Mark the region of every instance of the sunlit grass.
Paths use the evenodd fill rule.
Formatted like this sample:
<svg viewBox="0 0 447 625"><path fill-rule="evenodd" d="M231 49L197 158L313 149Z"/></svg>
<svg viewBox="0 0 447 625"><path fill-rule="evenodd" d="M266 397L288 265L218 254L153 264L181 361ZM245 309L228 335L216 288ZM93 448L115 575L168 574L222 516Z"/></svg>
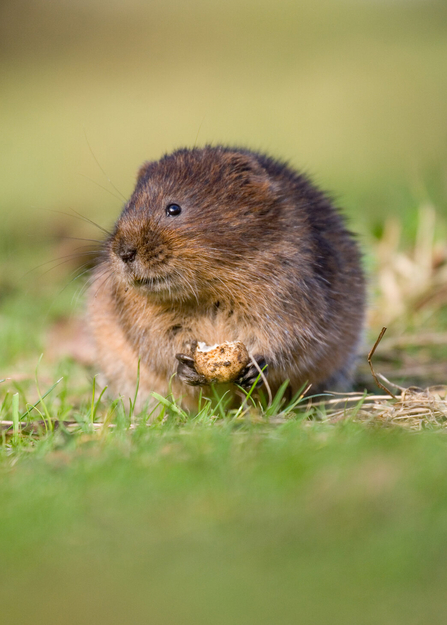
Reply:
<svg viewBox="0 0 447 625"><path fill-rule="evenodd" d="M443 563L447 546L445 482L446 440L433 432L417 434L362 425L347 418L336 424L306 419L303 414L276 424L252 418L210 418L210 413L188 419L169 408L161 419L149 425L141 420L132 428L127 405L104 403L96 417L103 418L109 407L115 416L104 428L92 428L90 399L85 395L85 404L64 414L69 420L77 413L76 429L60 427L26 434L20 427L2 442L0 469L0 540L3 562L0 591L9 622L58 622L62 609L65 623L83 622L94 615L95 622L198 622L295 623L297 611L310 622L366 624L373 619L385 624L415 623L425 615L428 598L433 622L442 622L445 614ZM62 416L65 407L49 395L48 410ZM23 595L21 583L29 589Z"/></svg>

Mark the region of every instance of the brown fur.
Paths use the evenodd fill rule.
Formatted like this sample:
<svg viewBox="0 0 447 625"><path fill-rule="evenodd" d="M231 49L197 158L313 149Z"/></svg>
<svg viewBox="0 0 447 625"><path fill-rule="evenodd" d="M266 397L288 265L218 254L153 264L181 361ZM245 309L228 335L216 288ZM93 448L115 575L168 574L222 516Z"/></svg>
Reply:
<svg viewBox="0 0 447 625"><path fill-rule="evenodd" d="M253 152L220 147L206 147L202 149L179 150L141 168L134 193L119 218L112 235L105 244L104 259L97 268L89 296L89 314L101 370L114 391L130 397L134 394L138 359L141 358L140 397L143 402L153 390L165 395L178 364L175 354L186 351L195 339L210 344L238 340L243 342L251 354L264 357L268 364L267 377L273 393L286 378L295 391L307 381L313 384L313 390L338 386L350 379L364 320L364 281L357 245L328 199L305 178L283 164ZM193 406L198 390L181 382L177 377L172 381L174 394L182 397L185 405ZM183 208L179 216L167 216L165 208L174 202Z"/></svg>

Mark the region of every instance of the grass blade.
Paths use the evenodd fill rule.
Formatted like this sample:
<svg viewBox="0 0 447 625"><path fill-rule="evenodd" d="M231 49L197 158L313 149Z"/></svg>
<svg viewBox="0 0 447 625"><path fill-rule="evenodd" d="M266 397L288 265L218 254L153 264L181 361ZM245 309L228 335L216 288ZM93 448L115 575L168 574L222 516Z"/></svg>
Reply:
<svg viewBox="0 0 447 625"><path fill-rule="evenodd" d="M39 404L46 398L63 379L63 377L60 378L60 379L56 381L44 395L40 397L40 393L39 396L39 400L32 405L28 407L27 411L26 411L20 416L20 420L23 420L26 416L30 416L30 414L31 410L36 409Z"/></svg>
<svg viewBox="0 0 447 625"><path fill-rule="evenodd" d="M12 441L14 445L18 444L19 440L20 429L19 418L19 394L17 391L12 397L12 410L13 432L13 436Z"/></svg>

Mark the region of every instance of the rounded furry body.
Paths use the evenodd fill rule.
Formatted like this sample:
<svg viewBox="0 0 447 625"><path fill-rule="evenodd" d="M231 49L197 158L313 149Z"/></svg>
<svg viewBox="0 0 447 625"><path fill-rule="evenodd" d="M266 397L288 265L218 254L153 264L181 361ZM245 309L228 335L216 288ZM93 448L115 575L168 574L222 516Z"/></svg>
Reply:
<svg viewBox="0 0 447 625"><path fill-rule="evenodd" d="M341 387L349 383L361 337L364 319L365 287L357 243L329 199L306 178L284 164L254 152L217 146L178 150L156 162L145 163L139 172L136 187L104 248L103 259L96 268L89 292L89 319L96 346L99 365L113 391L128 396L134 395L138 364L140 358L140 406L155 391L165 396L172 377L172 391L187 406L193 407L199 390L180 368L175 354L188 352L194 340L212 344L241 340L251 355L267 364L267 378L273 393L286 378L294 392L307 382L312 384L312 391Z"/></svg>

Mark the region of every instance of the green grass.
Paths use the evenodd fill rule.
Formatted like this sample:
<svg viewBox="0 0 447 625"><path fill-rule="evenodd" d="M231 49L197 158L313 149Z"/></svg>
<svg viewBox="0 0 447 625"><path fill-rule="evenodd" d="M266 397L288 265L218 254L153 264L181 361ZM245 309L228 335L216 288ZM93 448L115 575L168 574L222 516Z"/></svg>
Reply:
<svg viewBox="0 0 447 625"><path fill-rule="evenodd" d="M0 537L2 560L0 592L4 622L58 623L63 616L64 622L201 623L297 623L375 623L443 623L447 615L444 598L447 539L447 438L430 432L416 436L406 432L370 429L349 422L333 426L304 422L298 418L278 427L228 420L211 423L166 423L129 431L122 427L104 436L74 435L59 431L40 438L33 452L2 449Z"/></svg>
<svg viewBox="0 0 447 625"><path fill-rule="evenodd" d="M278 421L276 407L266 414L219 411L203 400L201 412L189 415L162 397L163 411L155 421L133 413L133 405L101 397L94 384L75 389L76 367L66 362L63 379L43 388L38 374L34 383L15 383L3 401L0 418L13 422L3 433L0 457L0 528L2 623L60 623L62 613L64 622L131 623L297 623L339 623L347 624L444 622L447 615L444 598L447 541L447 439L443 429L418 433L353 422L355 412L336 425L319 420L325 414L309 413L298 404Z"/></svg>

